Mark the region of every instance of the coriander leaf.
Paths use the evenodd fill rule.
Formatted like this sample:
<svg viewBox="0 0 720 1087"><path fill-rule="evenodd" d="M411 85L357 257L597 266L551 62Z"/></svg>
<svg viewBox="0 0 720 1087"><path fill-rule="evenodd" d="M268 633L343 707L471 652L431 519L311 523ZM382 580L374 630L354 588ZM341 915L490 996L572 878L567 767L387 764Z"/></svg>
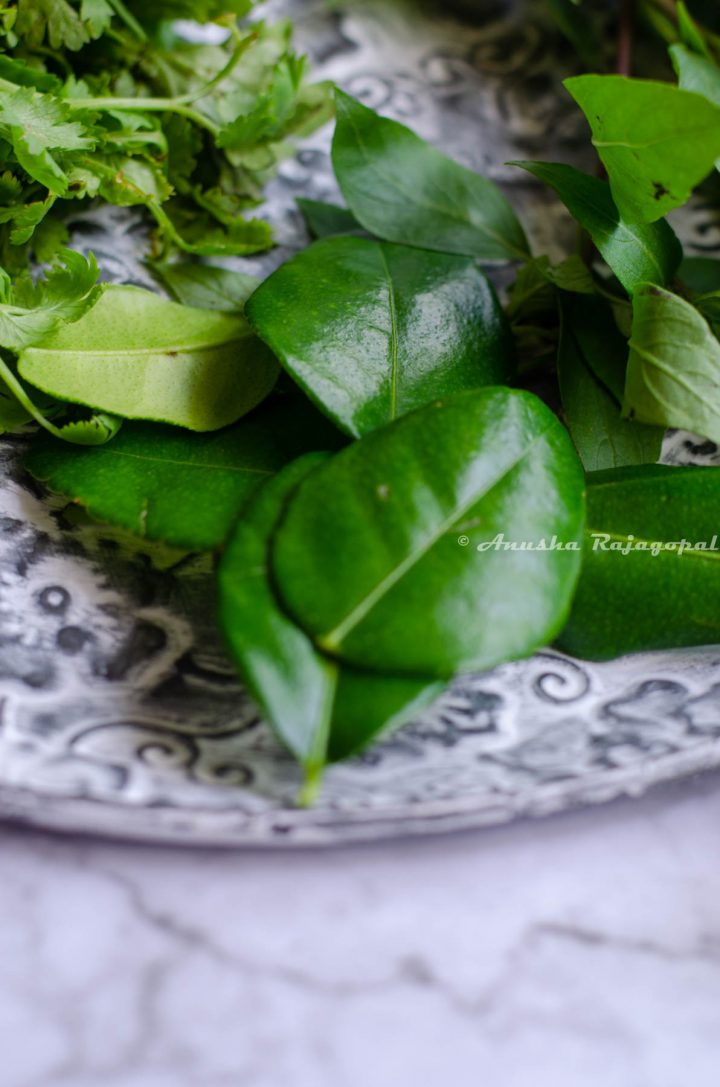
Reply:
<svg viewBox="0 0 720 1087"><path fill-rule="evenodd" d="M148 206L163 233L183 252L199 256L239 256L248 255L267 249L272 243L272 230L266 222L257 219L247 220L238 219L228 226L219 225L211 216L171 202L169 207L151 202Z"/></svg>
<svg viewBox="0 0 720 1087"><path fill-rule="evenodd" d="M689 303L668 291L652 285L645 285L636 291L623 415L638 421L666 427L684 428L720 443L720 345L704 317Z"/></svg>
<svg viewBox="0 0 720 1087"><path fill-rule="evenodd" d="M19 163L30 176L53 192L62 195L66 190L67 178L59 161L50 152L67 152L91 149L96 143L94 134L80 120L72 119L74 115L59 98L36 91L28 87L21 87L0 96L0 132L12 145Z"/></svg>
<svg viewBox="0 0 720 1087"><path fill-rule="evenodd" d="M18 58L12 58L5 54L0 54L0 78L20 86L33 87L41 91L51 91L56 92L61 89L62 83L57 77L39 68L32 66L22 59Z"/></svg>
<svg viewBox="0 0 720 1087"><path fill-rule="evenodd" d="M515 163L552 187L577 221L590 235L596 247L628 293L632 294L639 283L654 282L665 285L676 272L682 258L682 248L670 225L664 220L648 224L625 222L616 208L608 183L585 174L570 166L557 163Z"/></svg>
<svg viewBox="0 0 720 1087"><path fill-rule="evenodd" d="M76 51L86 44L89 37L80 15L66 0L18 0L15 30L22 41L26 44L34 47L42 45L45 41L54 50L65 49Z"/></svg>
<svg viewBox="0 0 720 1087"><path fill-rule="evenodd" d="M221 546L242 507L257 487L292 459L318 446L336 450L342 439L306 401L296 397L274 397L237 424L210 435L192 435L175 428L154 424L128 423L109 445L91 450L76 448L43 434L36 437L26 460L29 471L54 491L83 504L94 518L118 526L141 536L191 550L211 550Z"/></svg>
<svg viewBox="0 0 720 1087"><path fill-rule="evenodd" d="M82 0L80 10L80 17L90 38L95 39L99 38L110 26L115 13L112 5L106 0Z"/></svg>
<svg viewBox="0 0 720 1087"><path fill-rule="evenodd" d="M580 565L579 538L583 522L583 473L565 429L539 400L528 393L499 387L462 393L411 414L351 445L318 469L297 489L277 533L271 559L274 581L284 606L321 649L352 666L388 673L447 677L462 669L486 668L530 652L554 637L565 621ZM527 542L523 550L494 549L500 533L509 542ZM569 550L548 549L552 537L575 545Z"/></svg>
<svg viewBox="0 0 720 1087"><path fill-rule="evenodd" d="M528 243L522 228L511 206L493 183L452 160L431 146L402 124L381 116L339 90L336 94L337 120L332 153L333 163L338 182L351 212L370 233L388 241L475 257L485 261L524 260L528 257Z"/></svg>
<svg viewBox="0 0 720 1087"><path fill-rule="evenodd" d="M623 219L643 223L655 221L687 201L693 188L705 178L720 155L720 109L701 96L668 84L616 76L586 75L565 80L565 85L586 115L592 130L594 144L607 170L614 201Z"/></svg>
<svg viewBox="0 0 720 1087"><path fill-rule="evenodd" d="M29 277L17 279L13 289L6 288L0 307L0 346L19 352L38 343L64 324L77 321L94 305L101 290L96 284L98 269L94 256L90 253L87 258L71 250L63 250L59 263L48 271L45 278L33 283Z"/></svg>
<svg viewBox="0 0 720 1087"><path fill-rule="evenodd" d="M483 385L506 383L513 374L512 344L504 317L492 286L474 262L466 258L352 237L337 237L318 241L281 267L256 291L245 308L249 321L301 387L348 434L358 437L440 396Z"/></svg>
<svg viewBox="0 0 720 1087"><path fill-rule="evenodd" d="M182 306L137 287L107 286L96 305L75 324L57 329L37 346L24 350L19 357L19 372L25 380L58 399L81 404L126 418L158 420L198 431L214 430L233 422L252 409L272 390L279 368L268 350L252 333L243 317Z"/></svg>
<svg viewBox="0 0 720 1087"><path fill-rule="evenodd" d="M720 474L716 468L644 466L591 474L588 478L588 510L582 571L569 622L558 641L565 651L584 658L606 660L625 653L688 646L707 645L720 642L720 612L716 604L720 593L720 559L717 512L720 502ZM680 552L679 541L705 546Z"/></svg>
<svg viewBox="0 0 720 1087"><path fill-rule="evenodd" d="M381 676L342 667L318 653L309 637L283 611L274 592L269 564L270 541L293 490L326 458L311 454L289 465L260 489L236 525L219 566L219 618L230 651L242 679L281 739L304 768L309 792L314 787L327 761L343 758L367 745L383 727L393 727L419 710L440 692L441 685L428 680Z"/></svg>
<svg viewBox="0 0 720 1087"><path fill-rule="evenodd" d="M612 311L607 303L597 298L573 298L566 296L562 303L562 328L558 356L558 371L564 416L576 448L586 470L591 472L630 464L655 463L660 455L664 433L662 428L650 427L621 418L619 403L596 376L596 371L617 367L624 372L628 345L614 328Z"/></svg>
<svg viewBox="0 0 720 1087"><path fill-rule="evenodd" d="M241 313L245 303L260 283L256 277L217 266L184 261L173 263L157 263L152 265L152 271L181 304L230 313Z"/></svg>
<svg viewBox="0 0 720 1087"><path fill-rule="evenodd" d="M364 233L363 228L348 209L329 203L302 198L298 198L296 202L305 220L310 235L315 239L320 239L331 236Z"/></svg>

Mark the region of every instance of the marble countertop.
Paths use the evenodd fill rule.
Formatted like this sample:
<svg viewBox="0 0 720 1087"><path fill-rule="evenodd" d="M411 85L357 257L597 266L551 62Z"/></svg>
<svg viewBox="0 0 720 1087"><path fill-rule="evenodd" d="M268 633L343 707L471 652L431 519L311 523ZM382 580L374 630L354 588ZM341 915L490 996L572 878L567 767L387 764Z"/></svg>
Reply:
<svg viewBox="0 0 720 1087"><path fill-rule="evenodd" d="M313 853L192 852L51 837L7 828L0 830L0 1043L3 1087L428 1087L475 1087L482 1082L522 1087L716 1087L720 1048L720 774L666 787L641 800L468 835Z"/></svg>

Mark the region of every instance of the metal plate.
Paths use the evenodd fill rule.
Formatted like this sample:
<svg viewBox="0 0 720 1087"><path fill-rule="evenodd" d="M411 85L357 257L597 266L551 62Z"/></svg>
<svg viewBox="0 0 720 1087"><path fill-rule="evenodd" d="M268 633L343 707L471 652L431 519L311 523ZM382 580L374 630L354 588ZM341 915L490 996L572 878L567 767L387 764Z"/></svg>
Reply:
<svg viewBox="0 0 720 1087"><path fill-rule="evenodd" d="M60 499L48 499L21 470L22 440L0 442L2 481L0 492L0 814L37 825L139 839L225 845L326 844L489 824L639 794L651 784L720 764L720 649L642 655L592 667L549 652L484 675L461 677L425 716L373 748L365 757L330 771L320 801L311 812L293 808L298 773L237 684L214 629L212 577L203 559L174 572L157 570L139 545L133 555L110 532L77 520ZM447 15L447 6L363 1L333 12L324 0L269 5L271 15L289 9L320 77L333 79L374 107L407 122L453 155L505 184L539 251L560 255L573 245L573 225L551 197L503 162L516 157L556 158L588 166L589 151L584 122L560 87L562 47L537 17L490 13L480 25L463 24ZM301 194L328 200L337 196L328 161L329 132L314 136L271 187L267 213L278 229L280 248L261 260L239 262L244 269L266 271L304 238L293 198ZM77 247L94 249L107 275L119 281L149 282L140 262L144 230L141 218L108 208L76 218ZM717 447L677 432L666 439L664 459L720 464ZM717 231L700 205L680 217L679 230L698 252L718 248Z"/></svg>

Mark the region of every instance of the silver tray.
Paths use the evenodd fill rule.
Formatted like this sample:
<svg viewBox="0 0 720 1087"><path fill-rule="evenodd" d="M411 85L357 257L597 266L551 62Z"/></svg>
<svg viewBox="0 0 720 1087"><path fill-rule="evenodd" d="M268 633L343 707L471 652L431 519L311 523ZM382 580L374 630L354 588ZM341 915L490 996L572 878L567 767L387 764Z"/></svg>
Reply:
<svg viewBox="0 0 720 1087"><path fill-rule="evenodd" d="M327 844L480 826L639 794L656 783L720 764L720 648L640 655L601 665L586 665L549 651L485 674L460 677L430 711L353 762L331 769L317 806L306 812L293 807L298 774L235 679L214 627L212 574L202 558L174 571L157 569L140 544L128 551L113 532L79 521L60 499L48 498L22 471L23 440L0 441L0 708L0 816L48 828L190 844L273 846ZM560 255L572 246L573 226L552 198L503 163L510 158L553 158L590 166L585 123L561 89L563 46L525 5L519 17L497 3L482 25L463 25L441 5L364 0L334 11L324 0L268 4L270 16L288 10L298 24L300 45L312 52L318 77L333 79L380 111L405 121L453 155L504 184L539 250ZM304 239L294 197L337 198L328 159L330 133L326 131L309 140L272 185L266 212L276 226L281 246L261 260L240 262L245 269L266 272ZM119 281L150 283L139 259L145 229L141 217L108 209L79 215L74 225L77 248L93 248L106 274ZM695 251L717 250L720 238L706 210L698 204L675 224ZM665 441L664 460L720 464L716 446L676 432Z"/></svg>

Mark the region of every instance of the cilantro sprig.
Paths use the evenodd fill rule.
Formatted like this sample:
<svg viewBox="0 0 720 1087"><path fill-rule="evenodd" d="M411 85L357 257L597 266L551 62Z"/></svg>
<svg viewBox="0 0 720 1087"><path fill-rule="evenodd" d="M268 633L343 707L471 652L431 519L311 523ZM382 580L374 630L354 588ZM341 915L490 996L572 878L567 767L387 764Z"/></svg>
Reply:
<svg viewBox="0 0 720 1087"><path fill-rule="evenodd" d="M153 256L165 257L175 249L201 255L244 255L268 248L273 242L269 224L247 215L260 202L263 188L293 136L306 132L329 116L328 88L306 84L304 60L292 51L289 23L240 25L237 20L253 6L248 0L131 2L117 0L20 0L0 12L0 263L11 271L22 269L33 259L47 260L68 240L62 221L73 202L95 198L121 206L143 205L154 219ZM194 43L177 36L171 19L215 20L227 35L219 44Z"/></svg>

